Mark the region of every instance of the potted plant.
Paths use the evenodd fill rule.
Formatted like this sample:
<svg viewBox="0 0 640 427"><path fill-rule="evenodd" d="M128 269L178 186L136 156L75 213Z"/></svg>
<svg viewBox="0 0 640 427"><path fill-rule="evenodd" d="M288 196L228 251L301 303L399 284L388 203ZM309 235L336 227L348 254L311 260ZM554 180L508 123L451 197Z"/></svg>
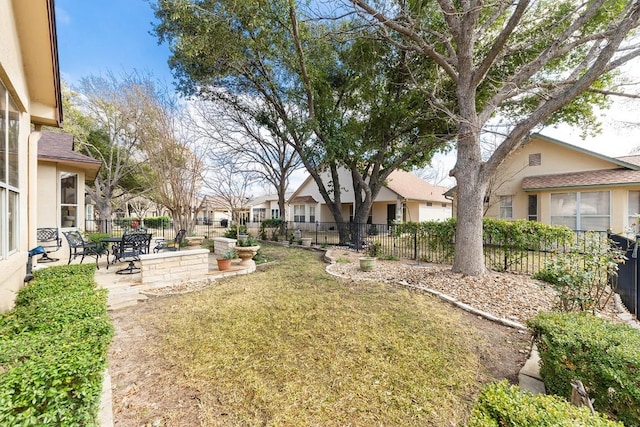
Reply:
<svg viewBox="0 0 640 427"><path fill-rule="evenodd" d="M241 258L240 266L244 266L251 265L253 257L255 256L260 248L257 241L251 236L248 236L241 240L238 240L235 249L239 258Z"/></svg>
<svg viewBox="0 0 640 427"><path fill-rule="evenodd" d="M380 242L373 242L368 245L365 257L359 258L360 266L361 271L374 271L377 257L381 255L381 246Z"/></svg>
<svg viewBox="0 0 640 427"><path fill-rule="evenodd" d="M220 258L217 258L218 270L223 271L230 269L232 258L233 260L236 256L236 251L232 249L223 253Z"/></svg>

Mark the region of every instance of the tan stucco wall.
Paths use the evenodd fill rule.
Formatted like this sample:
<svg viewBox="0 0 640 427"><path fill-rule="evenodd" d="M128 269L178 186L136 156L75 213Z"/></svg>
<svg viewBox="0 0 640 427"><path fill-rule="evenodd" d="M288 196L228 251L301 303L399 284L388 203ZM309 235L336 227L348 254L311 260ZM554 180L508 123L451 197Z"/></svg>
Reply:
<svg viewBox="0 0 640 427"><path fill-rule="evenodd" d="M0 260L0 312L13 308L16 292L23 286L29 249L36 245L37 197L37 141L40 136L39 132L31 133L32 110L37 107L39 115L55 115L56 105L37 104L29 91L30 85L46 87L47 83L29 80L25 71L24 60L19 42L29 36L24 29L18 33L13 6L15 2L8 0L0 0L0 78L17 104L20 110L20 125L18 162L19 166L19 215L16 219L18 226L17 251L7 254L6 259ZM43 64L51 60L51 45L43 44L30 46L29 54L42 54ZM31 2L22 10L40 14L47 11L47 2ZM53 81L49 81L51 92L55 93ZM47 47L48 51L39 51Z"/></svg>
<svg viewBox="0 0 640 427"><path fill-rule="evenodd" d="M538 194L538 209L539 221L548 224L550 220L550 197L551 193L594 191L610 191L611 197L611 230L616 231L622 231L627 225L628 190L640 190L640 186L625 187L617 186L608 186L577 188L531 192L526 192L521 189L523 177L533 176L618 168L619 166L606 160L541 139L535 138L510 156L500 168L500 173L496 175L496 180L485 216L499 218L499 196L513 195L513 213L514 219L526 219L528 215L528 194ZM541 153L541 166L529 166L529 154Z"/></svg>

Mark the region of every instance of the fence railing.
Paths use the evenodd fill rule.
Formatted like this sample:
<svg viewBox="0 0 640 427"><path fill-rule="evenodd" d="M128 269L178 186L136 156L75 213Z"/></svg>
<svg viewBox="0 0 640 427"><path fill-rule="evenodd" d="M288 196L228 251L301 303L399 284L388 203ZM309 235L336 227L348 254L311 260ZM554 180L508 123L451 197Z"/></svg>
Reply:
<svg viewBox="0 0 640 427"><path fill-rule="evenodd" d="M261 236L260 223L244 223L249 233L255 237L286 239L293 240L304 237L311 238L314 244L320 246L344 246L359 251L364 251L368 245L375 242L379 244L383 258L409 259L428 263L452 263L454 256L454 241L444 241L439 237L420 232L400 232L399 226L386 224L362 224L352 223L340 224L333 222L285 222L286 237L281 236L273 229ZM574 250L577 244L585 241L583 232L578 231L574 235L574 240L570 242L547 240L533 241L526 250L507 241L494 241L488 240L484 242L484 255L486 267L499 271L508 271L529 274L537 273L544 265L545 260L549 259L554 253ZM130 221L112 220L86 221L85 231L104 232L114 236L122 235L125 229L131 226ZM137 226L144 226L154 237L173 238L176 231L172 221L166 221L150 227L146 222ZM212 237L222 236L228 229L217 222L208 224L198 223L193 231L194 235Z"/></svg>
<svg viewBox="0 0 640 427"><path fill-rule="evenodd" d="M622 236L616 235L610 235L609 237L618 247L624 251L627 259L625 263L619 265L618 275L611 278L611 286L620 296L623 303L630 313L637 316L640 308L640 293L638 289L640 282L640 274L638 252L638 240L631 240Z"/></svg>

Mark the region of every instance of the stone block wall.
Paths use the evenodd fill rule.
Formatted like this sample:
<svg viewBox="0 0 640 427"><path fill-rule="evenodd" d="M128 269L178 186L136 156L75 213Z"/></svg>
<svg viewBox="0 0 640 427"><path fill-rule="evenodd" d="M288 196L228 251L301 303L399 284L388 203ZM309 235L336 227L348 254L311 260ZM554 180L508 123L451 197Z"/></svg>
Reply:
<svg viewBox="0 0 640 427"><path fill-rule="evenodd" d="M195 249L170 252L162 252L155 254L149 254L141 255L141 279L143 284L154 286L165 286L189 281L206 279L209 269L209 251L206 249Z"/></svg>
<svg viewBox="0 0 640 427"><path fill-rule="evenodd" d="M230 250L235 248L237 241L236 239L221 237L213 237L214 245L214 253L217 255L221 255Z"/></svg>

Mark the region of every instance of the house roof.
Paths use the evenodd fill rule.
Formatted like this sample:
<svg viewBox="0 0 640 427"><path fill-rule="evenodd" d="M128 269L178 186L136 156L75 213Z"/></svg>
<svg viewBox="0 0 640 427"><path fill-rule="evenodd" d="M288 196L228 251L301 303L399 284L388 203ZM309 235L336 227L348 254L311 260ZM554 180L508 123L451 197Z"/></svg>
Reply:
<svg viewBox="0 0 640 427"><path fill-rule="evenodd" d="M544 189L567 188L573 187L625 185L636 184L640 185L640 171L621 168L613 169L577 172L549 175L533 176L524 178L522 182L522 189L528 191Z"/></svg>
<svg viewBox="0 0 640 427"><path fill-rule="evenodd" d="M288 204L301 204L305 203L309 204L313 203L317 203L317 202L311 195L308 195L304 196L298 196L293 198L289 200Z"/></svg>
<svg viewBox="0 0 640 427"><path fill-rule="evenodd" d="M80 168L86 171L86 177L89 181L94 180L101 166L101 162L93 158L74 151L74 139L73 135L59 132L43 131L41 137L38 142L38 160L55 162Z"/></svg>
<svg viewBox="0 0 640 427"><path fill-rule="evenodd" d="M616 159L629 163L639 166L640 166L640 155L631 155L627 156L621 156L616 158Z"/></svg>
<svg viewBox="0 0 640 427"><path fill-rule="evenodd" d="M20 110L29 110L32 123L60 127L63 119L61 88L54 0L34 1L11 1L19 42L20 52L24 66L24 71L29 91L29 108L22 104L20 97L14 97L14 101L19 104Z"/></svg>
<svg viewBox="0 0 640 427"><path fill-rule="evenodd" d="M399 170L394 170L387 179L386 187L397 194L401 197L409 200L432 201L446 203L452 203L449 199L445 198L444 194L448 189L445 187L433 185L416 176L415 174Z"/></svg>

